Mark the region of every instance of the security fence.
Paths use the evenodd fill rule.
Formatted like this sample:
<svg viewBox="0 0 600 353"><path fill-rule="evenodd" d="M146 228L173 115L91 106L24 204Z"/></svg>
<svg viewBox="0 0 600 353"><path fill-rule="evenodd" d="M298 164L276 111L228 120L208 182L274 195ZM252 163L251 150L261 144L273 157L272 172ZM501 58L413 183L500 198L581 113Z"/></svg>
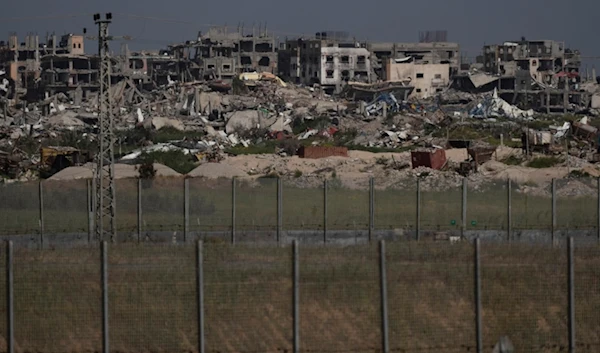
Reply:
<svg viewBox="0 0 600 353"><path fill-rule="evenodd" d="M488 237L503 241L540 240L555 243L569 236L583 237L588 241L600 241L599 179L587 178L555 180L547 187L498 181L459 180L455 187L444 187L431 177L391 182L380 178L324 179L316 178L291 179L266 178L204 179L158 178L153 180L121 179L116 182L118 240L126 242L161 241L185 242L212 236L230 242L268 242L289 243L294 239L312 243L357 243L377 239L419 239L423 237ZM12 240L37 244L41 247L52 247L68 242L93 243L93 187L90 180L48 181L0 186L0 236L10 236Z"/></svg>
<svg viewBox="0 0 600 353"><path fill-rule="evenodd" d="M600 348L600 247L575 245L572 237L564 246L495 243L491 242L394 242L341 247L292 244L280 247L221 244L212 242L192 244L102 244L97 247L45 250L17 248L11 242L0 245L0 352L222 352L491 352L499 337L508 337L517 352L598 352Z"/></svg>

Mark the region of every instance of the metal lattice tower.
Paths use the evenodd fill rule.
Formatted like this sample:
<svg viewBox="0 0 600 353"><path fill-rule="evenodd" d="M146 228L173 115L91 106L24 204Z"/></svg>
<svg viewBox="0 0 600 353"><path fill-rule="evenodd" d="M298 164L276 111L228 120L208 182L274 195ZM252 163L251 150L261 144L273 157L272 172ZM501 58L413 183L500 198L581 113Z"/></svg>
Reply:
<svg viewBox="0 0 600 353"><path fill-rule="evenodd" d="M96 157L95 182L95 233L98 240L103 241L107 240L116 241L116 216L115 211L116 207L114 169L114 119L112 107L112 98L110 93L111 81L111 62L109 48L108 26L111 22L112 16L109 12L102 21L99 14L94 15L94 20L99 30L98 42L100 63L99 67L100 87L98 99L99 113L99 139L98 153Z"/></svg>

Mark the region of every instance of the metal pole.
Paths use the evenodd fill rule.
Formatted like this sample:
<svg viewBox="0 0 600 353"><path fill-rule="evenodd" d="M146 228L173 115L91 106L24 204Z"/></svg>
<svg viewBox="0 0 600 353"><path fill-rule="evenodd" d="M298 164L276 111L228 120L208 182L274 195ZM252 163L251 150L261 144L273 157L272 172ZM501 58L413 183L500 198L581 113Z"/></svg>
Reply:
<svg viewBox="0 0 600 353"><path fill-rule="evenodd" d="M184 240L183 238L184 243L187 243L187 239L189 235L189 183L189 179L186 178L184 181L184 225L183 234Z"/></svg>
<svg viewBox="0 0 600 353"><path fill-rule="evenodd" d="M555 242L556 241L555 237L556 223L557 225L556 214L556 180L552 178L552 211L551 230L551 234L552 246L556 245Z"/></svg>
<svg viewBox="0 0 600 353"><path fill-rule="evenodd" d="M512 239L512 189L511 191L512 185L511 180L509 177L507 180L507 204L508 202L507 209L507 237L508 243L510 243Z"/></svg>
<svg viewBox="0 0 600 353"><path fill-rule="evenodd" d="M204 340L204 288L203 265L203 244L200 239L197 243L197 282L198 316L198 353L204 353L205 349Z"/></svg>
<svg viewBox="0 0 600 353"><path fill-rule="evenodd" d="M369 244L372 240L372 237L374 229L374 216L375 212L374 207L374 200L375 196L374 187L374 178L370 176L369 185L369 192L370 190L369 197L369 227L368 236Z"/></svg>
<svg viewBox="0 0 600 353"><path fill-rule="evenodd" d="M476 353L482 353L482 314L481 291L481 287L480 248L480 239L476 238L474 241L475 253L475 291L475 300L476 322L476 340L477 348Z"/></svg>
<svg viewBox="0 0 600 353"><path fill-rule="evenodd" d="M101 246L101 263L102 299L102 347L103 353L110 353L109 342L109 317L108 304L109 306L108 297L108 246L106 241L102 241Z"/></svg>
<svg viewBox="0 0 600 353"><path fill-rule="evenodd" d="M328 182L325 178L324 183L324 212L323 217L324 215L323 224L323 229L324 233L323 234L323 238L324 244L327 244L327 234L328 206L327 208L328 201L327 203L328 195Z"/></svg>
<svg viewBox="0 0 600 353"><path fill-rule="evenodd" d="M420 240L421 232L421 195L420 184L420 180L417 176L417 188L416 209L416 238L418 242Z"/></svg>
<svg viewBox="0 0 600 353"><path fill-rule="evenodd" d="M140 243L142 238L143 219L142 212L142 180L138 178L138 182L137 205L137 237L138 243Z"/></svg>
<svg viewBox="0 0 600 353"><path fill-rule="evenodd" d="M597 181L597 224L597 241L599 245L600 243L600 178L598 178Z"/></svg>
<svg viewBox="0 0 600 353"><path fill-rule="evenodd" d="M462 195L462 218L461 237L463 238L465 237L467 224L467 191L468 183L467 178L463 178Z"/></svg>
<svg viewBox="0 0 600 353"><path fill-rule="evenodd" d="M236 220L236 179L234 176L232 179L232 212L231 216L232 218L231 223L232 221L231 230L231 244L235 245Z"/></svg>
<svg viewBox="0 0 600 353"><path fill-rule="evenodd" d="M300 306L299 299L300 301L299 283L300 279L299 256L299 248L297 240L294 240L293 243L293 353L300 353Z"/></svg>
<svg viewBox="0 0 600 353"><path fill-rule="evenodd" d="M44 209L43 188L43 184L41 180L39 183L39 218L40 240L40 249L44 249Z"/></svg>
<svg viewBox="0 0 600 353"><path fill-rule="evenodd" d="M569 327L568 331L569 337L569 353L574 353L575 351L575 285L574 253L574 241L573 237L569 237L568 242L568 296L569 294L568 303L569 316L568 321Z"/></svg>
<svg viewBox="0 0 600 353"><path fill-rule="evenodd" d="M386 261L385 241L381 239L380 244L380 279L381 301L381 311L382 319L381 323L382 327L382 345L383 353L389 353L389 342L388 307L387 284Z"/></svg>
<svg viewBox="0 0 600 353"><path fill-rule="evenodd" d="M6 241L6 273L7 303L7 328L8 332L7 343L8 346L7 353L14 353L15 346L14 331L14 288L13 265L13 245L12 241Z"/></svg>
<svg viewBox="0 0 600 353"><path fill-rule="evenodd" d="M282 220L282 183L281 178L278 178L277 181L277 235L276 233L277 238L277 242L278 246L281 245Z"/></svg>
<svg viewBox="0 0 600 353"><path fill-rule="evenodd" d="M92 182L91 180L87 180L86 184L87 188L87 200L88 222L88 244L91 244L92 235L94 230L93 229L93 220L94 216L92 194Z"/></svg>

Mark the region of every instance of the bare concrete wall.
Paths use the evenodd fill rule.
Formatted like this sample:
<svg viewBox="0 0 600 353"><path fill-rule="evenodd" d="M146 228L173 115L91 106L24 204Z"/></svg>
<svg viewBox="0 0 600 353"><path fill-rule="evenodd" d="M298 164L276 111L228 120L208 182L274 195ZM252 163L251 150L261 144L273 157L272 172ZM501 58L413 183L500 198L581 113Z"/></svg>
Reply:
<svg viewBox="0 0 600 353"><path fill-rule="evenodd" d="M448 86L450 77L449 76L450 64L426 64L404 63L396 63L393 59L389 59L386 66L386 81L396 82L401 81L408 81L415 88L411 94L412 97L425 98L435 94L437 90Z"/></svg>

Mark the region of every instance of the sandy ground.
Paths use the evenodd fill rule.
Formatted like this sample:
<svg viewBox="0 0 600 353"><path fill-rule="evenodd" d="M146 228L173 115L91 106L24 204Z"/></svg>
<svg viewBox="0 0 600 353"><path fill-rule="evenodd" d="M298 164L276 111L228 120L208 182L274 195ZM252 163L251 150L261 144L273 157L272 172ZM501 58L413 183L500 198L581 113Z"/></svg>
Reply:
<svg viewBox="0 0 600 353"><path fill-rule="evenodd" d="M83 166L69 167L64 169L50 177L48 180L62 181L66 180L89 179L93 178L93 169L94 165L92 163L88 163ZM115 164L115 179L136 178L140 175L136 165L119 164ZM155 163L154 168L156 171L156 176L161 177L174 177L181 176L181 174L163 164Z"/></svg>
<svg viewBox="0 0 600 353"><path fill-rule="evenodd" d="M254 179L268 175L279 175L287 182L302 187L315 187L322 184L323 179L337 179L346 187L356 189L364 189L368 187L370 177L375 178L377 188L400 188L413 185L418 176L428 175L420 185L425 189L447 190L461 186L463 178L453 170L439 171L423 168L411 169L410 152L398 153L374 153L363 151L349 151L349 157L333 157L318 159L304 159L297 156L283 157L276 155L251 155L229 156L219 163L206 163L199 166L188 174L189 177L222 178L241 178ZM582 170L593 176L600 176L600 170L595 166L579 159L573 158L569 159L569 166L564 163L553 168L539 169L531 168L521 165L505 165L500 161L511 155L521 156L522 152L518 149L504 147L498 149L492 159L478 168L480 173L471 174L468 178L470 185L476 188L488 184L504 182L508 179L532 192L547 192L553 179L565 179L573 169ZM91 164L87 166L68 168L54 175L50 180L67 180L92 178ZM445 151L450 167L454 166L468 158L467 149L451 149ZM117 164L115 172L117 178L135 178L139 175L134 165ZM571 194L583 194L590 192L589 184L570 179ZM180 174L162 164L154 164L158 176L181 176Z"/></svg>

